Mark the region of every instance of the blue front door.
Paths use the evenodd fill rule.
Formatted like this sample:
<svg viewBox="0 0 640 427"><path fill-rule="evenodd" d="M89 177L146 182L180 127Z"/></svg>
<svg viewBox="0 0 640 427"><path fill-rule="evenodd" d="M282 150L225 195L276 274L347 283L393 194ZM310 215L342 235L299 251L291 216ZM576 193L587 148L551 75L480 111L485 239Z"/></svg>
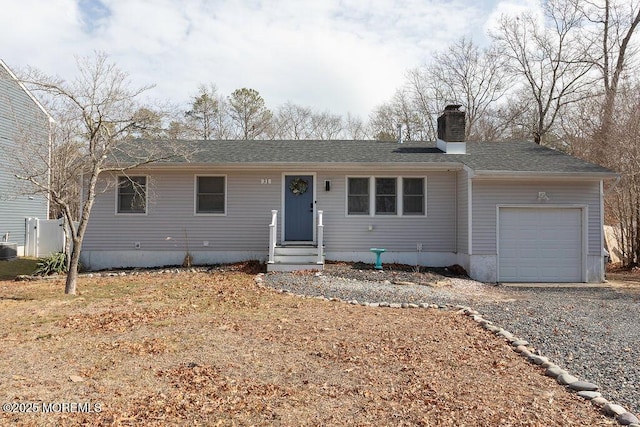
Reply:
<svg viewBox="0 0 640 427"><path fill-rule="evenodd" d="M296 241L313 242L313 217L314 213L313 186L313 176L299 175L287 175L285 178L285 211L284 219L285 241Z"/></svg>

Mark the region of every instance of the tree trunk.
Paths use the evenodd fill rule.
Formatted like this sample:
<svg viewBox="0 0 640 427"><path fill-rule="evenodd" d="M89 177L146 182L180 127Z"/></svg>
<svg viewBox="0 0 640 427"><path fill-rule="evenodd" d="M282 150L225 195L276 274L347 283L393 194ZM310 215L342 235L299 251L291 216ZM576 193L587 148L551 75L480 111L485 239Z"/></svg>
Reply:
<svg viewBox="0 0 640 427"><path fill-rule="evenodd" d="M67 274L65 289L65 294L74 295L76 294L76 287L78 275L78 271L80 254L81 241L75 238L69 264L69 268Z"/></svg>
<svg viewBox="0 0 640 427"><path fill-rule="evenodd" d="M640 259L640 209L637 202L637 193L636 193L633 201L634 217L634 223L633 225L635 228L633 247L633 260L631 264L633 267L637 266Z"/></svg>
<svg viewBox="0 0 640 427"><path fill-rule="evenodd" d="M66 261L66 268L68 272L70 268L70 259L71 259L70 255L72 250L73 244L73 237L71 229L71 225L68 220L66 216L63 216L63 225L65 238L65 242L64 253L67 254Z"/></svg>

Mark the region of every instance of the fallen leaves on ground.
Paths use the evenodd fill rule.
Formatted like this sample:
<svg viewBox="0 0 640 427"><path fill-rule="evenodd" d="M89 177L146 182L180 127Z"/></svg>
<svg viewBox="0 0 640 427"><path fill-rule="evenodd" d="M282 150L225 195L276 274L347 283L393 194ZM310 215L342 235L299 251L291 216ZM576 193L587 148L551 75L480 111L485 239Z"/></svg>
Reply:
<svg viewBox="0 0 640 427"><path fill-rule="evenodd" d="M81 297L65 298L61 281L58 295L52 292L52 282L0 283L0 322L6 328L0 339L0 394L5 402L100 402L102 410L98 413L18 414L0 412L0 424L33 425L93 425L116 426L143 425L355 425L492 426L615 425L587 402L571 394L511 350L508 345L459 313L428 309L373 308L296 297L256 286L252 275L237 271L80 279ZM81 382L69 381L71 375L83 378Z"/></svg>

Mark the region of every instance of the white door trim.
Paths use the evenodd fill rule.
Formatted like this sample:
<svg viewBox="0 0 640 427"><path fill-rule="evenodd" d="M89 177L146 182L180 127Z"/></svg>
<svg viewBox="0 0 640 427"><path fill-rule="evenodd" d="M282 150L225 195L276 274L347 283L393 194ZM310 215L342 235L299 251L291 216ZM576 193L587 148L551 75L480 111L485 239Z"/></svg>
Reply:
<svg viewBox="0 0 640 427"><path fill-rule="evenodd" d="M587 277L588 232L588 205L572 204L496 204L496 281L501 283L500 272L500 208L531 209L581 209L581 264L580 268L581 274L581 282L585 282Z"/></svg>
<svg viewBox="0 0 640 427"><path fill-rule="evenodd" d="M317 202L316 204L317 197L316 193L317 185L317 172L292 171L294 172L288 172L283 172L281 176L281 223L280 228L281 236L280 241L284 244L316 244L317 240ZM313 176L313 184L312 189L313 193L313 237L311 242L303 241L304 242L286 241L285 238L285 223L286 219L285 210L285 198L287 189L286 186L286 177L295 175L306 176Z"/></svg>

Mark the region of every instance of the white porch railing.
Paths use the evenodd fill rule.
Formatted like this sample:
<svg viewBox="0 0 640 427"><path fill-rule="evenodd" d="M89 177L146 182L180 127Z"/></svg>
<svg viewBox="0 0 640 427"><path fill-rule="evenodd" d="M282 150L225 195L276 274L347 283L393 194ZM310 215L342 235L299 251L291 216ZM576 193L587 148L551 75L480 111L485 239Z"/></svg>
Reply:
<svg viewBox="0 0 640 427"><path fill-rule="evenodd" d="M317 230L317 243L318 255L317 264L323 264L323 231L324 227L323 222L323 211L318 209Z"/></svg>
<svg viewBox="0 0 640 427"><path fill-rule="evenodd" d="M275 251L277 240L277 216L278 210L271 210L272 218L271 222L269 226L270 227L269 248L269 256L268 263L273 264L275 261Z"/></svg>
<svg viewBox="0 0 640 427"><path fill-rule="evenodd" d="M269 238L269 243L268 264L275 264L275 257L277 242L277 218L278 210L271 210L272 218L269 227L270 231ZM324 223L323 225L323 210L317 210L317 232L316 236L317 248L317 264L324 264L323 255Z"/></svg>

